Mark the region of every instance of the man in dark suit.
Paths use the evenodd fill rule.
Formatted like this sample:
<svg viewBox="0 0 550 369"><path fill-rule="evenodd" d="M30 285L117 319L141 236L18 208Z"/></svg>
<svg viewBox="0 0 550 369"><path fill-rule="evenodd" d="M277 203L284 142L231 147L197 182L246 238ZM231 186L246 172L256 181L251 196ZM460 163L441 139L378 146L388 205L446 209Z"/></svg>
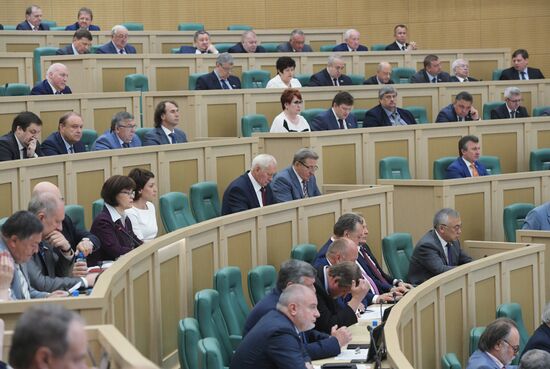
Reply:
<svg viewBox="0 0 550 369"><path fill-rule="evenodd" d="M269 205L275 202L270 183L276 171L276 161L273 156L266 154L260 154L255 157L252 162L250 171L240 176L228 185L224 193L222 203L222 215L230 214L246 210Z"/></svg>
<svg viewBox="0 0 550 369"><path fill-rule="evenodd" d="M27 7L25 13L25 21L21 22L16 26L16 30L41 31L50 29L48 25L41 23L43 15L41 8L35 5L30 5L32 6Z"/></svg>
<svg viewBox="0 0 550 369"><path fill-rule="evenodd" d="M140 147L142 146L141 141L135 133L137 127L133 115L125 111L117 113L112 118L110 131L106 132L97 139L93 145L92 150L105 150L125 148Z"/></svg>
<svg viewBox="0 0 550 369"><path fill-rule="evenodd" d="M416 121L412 113L404 109L398 108L396 104L397 92L393 86L389 85L384 85L379 91L379 105L367 111L364 122L363 127L399 126L404 125L416 124Z"/></svg>
<svg viewBox="0 0 550 369"><path fill-rule="evenodd" d="M424 235L417 243L410 261L408 280L413 284L417 285L422 283L432 277L450 270L457 266L468 263L473 260L461 249L459 238L461 234L462 226L460 215L456 210L448 208L443 208L435 214L433 222L433 228Z"/></svg>
<svg viewBox="0 0 550 369"><path fill-rule="evenodd" d="M195 32L193 40L193 46L189 46L185 45L180 47L179 53L184 54L218 54L219 52L211 42L210 36L209 32L204 30L200 30Z"/></svg>
<svg viewBox="0 0 550 369"><path fill-rule="evenodd" d="M167 144L183 143L187 142L186 134L180 129L176 128L179 123L179 119L180 117L178 105L175 101L161 101L157 106L154 113L155 128L146 134L143 141L143 146Z"/></svg>
<svg viewBox="0 0 550 369"><path fill-rule="evenodd" d="M456 95L454 103L447 106L441 110L438 114L436 118L436 123L451 122L458 122L479 120L479 114L477 110L473 105L473 96L464 90Z"/></svg>
<svg viewBox="0 0 550 369"><path fill-rule="evenodd" d="M461 82L478 81L477 79L470 76L469 73L469 62L464 59L457 59L451 64L451 69L454 74L451 78L451 82Z"/></svg>
<svg viewBox="0 0 550 369"><path fill-rule="evenodd" d="M502 71L500 78L500 80L520 80L541 79L545 79L544 75L540 70L536 68L532 68L528 67L528 63L529 55L526 49L519 49L514 51L512 55L512 62L513 66L509 68Z"/></svg>
<svg viewBox="0 0 550 369"><path fill-rule="evenodd" d="M258 45L257 37L254 31L250 30L246 30L248 31L244 31L241 37L241 41L230 48L228 50L229 53L265 53L266 51L264 47Z"/></svg>
<svg viewBox="0 0 550 369"><path fill-rule="evenodd" d="M550 353L550 304L547 304L544 308L542 315L542 322L538 328L534 332L527 342L523 351L521 355L523 356L530 350L537 349L545 351Z"/></svg>
<svg viewBox="0 0 550 369"><path fill-rule="evenodd" d="M417 50L417 46L416 42L412 41L409 44L407 41L407 34L408 30L405 24L399 24L394 27L394 33L395 41L392 43L386 46L385 51L404 51Z"/></svg>
<svg viewBox="0 0 550 369"><path fill-rule="evenodd" d="M70 31L70 30L75 31L80 29L84 29L90 31L100 31L100 27L91 24L93 17L93 13L91 9L86 7L83 7L79 9L77 16L77 21L73 24L66 26L65 30Z"/></svg>
<svg viewBox="0 0 550 369"><path fill-rule="evenodd" d="M479 140L476 136L470 135L466 135L459 140L458 145L459 157L449 165L446 171L446 179L464 178L482 176L488 175L486 168L478 161L480 156L480 147Z"/></svg>
<svg viewBox="0 0 550 369"><path fill-rule="evenodd" d="M529 117L529 115L526 108L520 105L522 101L522 97L520 88L515 87L509 87L504 90L505 103L491 110L491 119L499 119L522 118Z"/></svg>
<svg viewBox="0 0 550 369"><path fill-rule="evenodd" d="M111 41L103 45L96 50L96 54L136 54L136 50L133 46L128 43L128 31L125 26L119 25L115 25L111 31Z"/></svg>
<svg viewBox="0 0 550 369"><path fill-rule="evenodd" d="M57 55L71 55L88 54L93 41L92 35L89 30L83 29L79 29L74 33L72 43L63 48L58 49L56 52Z"/></svg>
<svg viewBox="0 0 550 369"><path fill-rule="evenodd" d="M275 176L271 185L276 203L317 196L321 195L316 183L315 172L318 169L317 164L318 156L315 152L308 148L302 148L296 152L293 158L293 164L279 172Z"/></svg>
<svg viewBox="0 0 550 369"><path fill-rule="evenodd" d="M68 154L78 153L86 151L84 145L81 141L84 124L81 115L75 112L68 112L60 118L57 132L52 133L42 144L42 150L45 156Z"/></svg>
<svg viewBox="0 0 550 369"><path fill-rule="evenodd" d="M341 56L337 54L333 54L328 58L327 67L319 72L312 75L308 84L308 86L312 87L319 86L343 86L352 85L351 78L343 74L345 67L345 63L341 57Z"/></svg>
<svg viewBox="0 0 550 369"><path fill-rule="evenodd" d="M363 51L368 51L368 47L361 45L359 40L360 38L360 34L357 30L353 29L348 29L343 33L344 42L334 47L332 51L335 52L340 52Z"/></svg>
<svg viewBox="0 0 550 369"><path fill-rule="evenodd" d="M53 63L48 69L46 73L46 79L36 84L31 91L31 95L46 95L51 94L55 95L66 94L73 94L69 86L67 86L67 82L69 75L68 69L64 64L58 63Z"/></svg>
<svg viewBox="0 0 550 369"><path fill-rule="evenodd" d="M391 78L392 68L390 63L382 61L378 65L376 74L366 79L363 83L365 85L371 85L394 84L394 82Z"/></svg>
<svg viewBox="0 0 550 369"><path fill-rule="evenodd" d="M355 117L351 112L353 108L354 100L353 96L349 93L345 91L341 91L336 94L333 99L331 108L315 117L310 124L312 131L333 130L357 128L357 121Z"/></svg>
<svg viewBox="0 0 550 369"><path fill-rule="evenodd" d="M38 116L31 112L21 112L13 119L11 132L1 137L0 138L0 161L5 161L37 157L43 155L38 139L40 136L42 125L42 121Z"/></svg>
<svg viewBox="0 0 550 369"><path fill-rule="evenodd" d="M437 55L430 54L425 57L423 62L424 68L417 72L417 73L410 77L410 83L433 83L450 82L450 76L448 73L441 71L441 63Z"/></svg>
<svg viewBox="0 0 550 369"><path fill-rule="evenodd" d="M241 89L241 83L238 77L231 75L231 71L234 63L233 55L226 53L218 54L216 61L216 65L213 71L198 78L196 84L196 90L235 89Z"/></svg>
<svg viewBox="0 0 550 369"><path fill-rule="evenodd" d="M291 33L289 42L283 43L277 46L277 52L312 52L312 48L309 45L305 44L305 35L303 31L299 29L294 29Z"/></svg>
<svg viewBox="0 0 550 369"><path fill-rule="evenodd" d="M318 260L324 258L332 242L340 238L346 238L352 240L357 245L358 245L363 234L362 217L354 213L345 213L340 216L333 227L333 234L317 253L316 258L313 263L314 265L318 263Z"/></svg>

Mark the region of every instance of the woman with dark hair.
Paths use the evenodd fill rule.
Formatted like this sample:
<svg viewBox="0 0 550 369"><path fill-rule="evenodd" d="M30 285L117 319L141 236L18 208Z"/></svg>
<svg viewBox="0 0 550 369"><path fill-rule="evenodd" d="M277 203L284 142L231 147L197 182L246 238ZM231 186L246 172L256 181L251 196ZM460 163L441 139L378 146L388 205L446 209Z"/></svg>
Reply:
<svg viewBox="0 0 550 369"><path fill-rule="evenodd" d="M104 184L101 191L101 196L104 201L104 205L103 209L94 220L90 231L101 240L101 248L89 255L87 261L89 266L97 265L106 260L114 260L139 246L143 243L133 232L131 221L125 214L125 210L131 208L133 203L135 183L131 178L121 175L114 175L108 179Z"/></svg>
<svg viewBox="0 0 550 369"><path fill-rule="evenodd" d="M283 91L280 101L283 111L278 115L274 119L271 126L270 132L282 133L291 132L301 132L312 131L306 119L299 114L301 111L303 102L301 92L297 89L287 89Z"/></svg>
<svg viewBox="0 0 550 369"><path fill-rule="evenodd" d="M157 236L158 228L156 218L155 205L151 202L157 197L157 185L153 173L148 170L134 167L128 175L136 183L135 193L133 201L133 206L129 209L125 210L126 215L130 218L134 234L141 240L145 242L152 240Z"/></svg>
<svg viewBox="0 0 550 369"><path fill-rule="evenodd" d="M298 79L294 78L294 72L296 65L295 61L291 57L279 57L276 63L277 75L273 78L267 83L266 88L296 88L303 87Z"/></svg>

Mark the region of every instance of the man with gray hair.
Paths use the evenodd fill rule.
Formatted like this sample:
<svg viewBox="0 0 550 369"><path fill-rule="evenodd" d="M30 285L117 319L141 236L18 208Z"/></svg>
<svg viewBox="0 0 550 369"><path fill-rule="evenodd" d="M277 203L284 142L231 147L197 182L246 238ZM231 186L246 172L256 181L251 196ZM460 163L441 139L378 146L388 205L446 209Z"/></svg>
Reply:
<svg viewBox="0 0 550 369"><path fill-rule="evenodd" d="M341 56L337 54L334 54L328 57L327 67L319 72L312 75L309 81L308 86L312 87L319 86L343 86L352 85L352 81L350 77L346 76L343 72L345 68L345 63Z"/></svg>
<svg viewBox="0 0 550 369"><path fill-rule="evenodd" d="M136 54L136 50L133 46L128 43L128 32L127 28L121 25L115 25L111 31L111 41L103 45L96 50L96 54Z"/></svg>
<svg viewBox="0 0 550 369"><path fill-rule="evenodd" d="M253 159L250 171L240 176L230 183L224 193L222 203L222 215L230 214L246 210L269 205L274 203L274 198L270 183L276 171L276 167L277 163L275 158L268 154L259 154Z"/></svg>
<svg viewBox="0 0 550 369"><path fill-rule="evenodd" d="M536 349L543 350L548 353L550 353L550 304L547 304L543 310L541 318L542 322L540 326L536 329L526 344L522 354L522 356L526 356L526 353L532 350ZM549 364L546 368L550 368Z"/></svg>
<svg viewBox="0 0 550 369"><path fill-rule="evenodd" d="M25 21L21 22L16 26L16 30L42 31L42 30L46 31L50 29L48 25L41 22L43 15L42 9L36 5L32 5L27 7L25 13Z"/></svg>
<svg viewBox="0 0 550 369"><path fill-rule="evenodd" d="M94 144L92 150L104 150L124 148L137 147L143 146L142 145L141 141L135 132L137 127L133 115L125 111L114 114L111 124L111 128L109 132L106 132L97 139Z"/></svg>
<svg viewBox="0 0 550 369"><path fill-rule="evenodd" d="M238 77L231 75L231 71L234 64L233 56L228 53L220 53L216 60L216 65L213 71L198 78L196 84L196 90L210 90L223 89L227 90L234 89L241 89L241 83Z"/></svg>
<svg viewBox="0 0 550 369"><path fill-rule="evenodd" d="M461 234L462 226L460 215L456 210L449 208L443 208L436 213L433 220L433 228L426 233L417 243L413 252L410 262L408 278L409 282L416 285L420 284L432 277L450 270L457 266L465 264L472 261L472 258L467 255L461 248L459 238Z"/></svg>
<svg viewBox="0 0 550 369"><path fill-rule="evenodd" d="M259 45L256 34L253 30L244 31L241 37L241 41L228 49L228 53L264 53L266 52L265 48Z"/></svg>
<svg viewBox="0 0 550 369"><path fill-rule="evenodd" d="M391 79L392 67L390 63L385 61L383 61L378 64L376 74L370 77L363 82L364 85L377 85L390 84L394 84L394 81Z"/></svg>
<svg viewBox="0 0 550 369"><path fill-rule="evenodd" d="M48 69L46 73L46 79L36 84L31 91L31 95L43 95L52 94L56 95L63 94L72 94L71 90L67 84L69 73L67 68L64 64L58 63L53 63Z"/></svg>
<svg viewBox="0 0 550 369"><path fill-rule="evenodd" d="M469 62L464 59L457 59L451 64L451 69L454 75L450 79L451 82L460 82L479 81L469 75Z"/></svg>
<svg viewBox="0 0 550 369"><path fill-rule="evenodd" d="M518 353L520 345L520 336L516 325L513 320L506 318L498 318L488 325L482 334L479 340L477 349L469 358L467 369L477 369L481 368L494 369L507 369L518 368L514 365L510 365L514 358Z"/></svg>
<svg viewBox="0 0 550 369"><path fill-rule="evenodd" d="M379 104L373 108L368 110L365 116L363 127L399 126L414 124L416 124L416 121L413 115L410 111L403 109L397 107L397 91L392 85L385 85L379 89Z"/></svg>
<svg viewBox="0 0 550 369"><path fill-rule="evenodd" d="M522 99L521 90L516 87L507 87L504 92L505 103L491 110L491 119L501 119L520 118L524 118L529 117L526 107L521 106Z"/></svg>
<svg viewBox="0 0 550 369"><path fill-rule="evenodd" d="M546 369L550 368L550 353L542 350L537 349L533 349L528 352L522 356L519 364L518 369Z"/></svg>
<svg viewBox="0 0 550 369"><path fill-rule="evenodd" d="M363 51L368 51L368 47L360 44L359 40L360 34L357 30L353 29L348 29L343 33L344 42L334 47L332 51L335 52L342 52Z"/></svg>
<svg viewBox="0 0 550 369"><path fill-rule="evenodd" d="M315 172L318 170L317 161L319 157L314 151L308 148L302 148L294 154L292 165L284 169L276 174L273 181L272 186L273 193L275 198L275 202L279 203L299 199L317 196L321 195L316 183Z"/></svg>
<svg viewBox="0 0 550 369"><path fill-rule="evenodd" d="M288 42L278 45L277 50L279 52L312 52L312 48L309 45L305 44L305 36L304 32L300 29L294 29L290 35L290 39Z"/></svg>

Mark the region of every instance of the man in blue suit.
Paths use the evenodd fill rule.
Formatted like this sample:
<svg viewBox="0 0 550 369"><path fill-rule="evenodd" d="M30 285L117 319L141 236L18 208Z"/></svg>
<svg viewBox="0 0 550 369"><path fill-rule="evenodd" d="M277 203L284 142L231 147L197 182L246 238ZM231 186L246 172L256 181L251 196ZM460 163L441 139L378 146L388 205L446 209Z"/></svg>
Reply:
<svg viewBox="0 0 550 369"><path fill-rule="evenodd" d="M470 135L466 135L460 139L458 143L459 157L448 166L446 170L446 179L464 178L471 177L484 176L488 175L486 168L478 161L480 156L480 147L479 140L476 136Z"/></svg>
<svg viewBox="0 0 550 369"><path fill-rule="evenodd" d="M273 156L266 154L260 154L255 157L252 162L250 171L240 176L228 185L224 193L222 203L222 215L230 214L246 210L269 205L275 202L270 183L276 171L277 162Z"/></svg>
<svg viewBox="0 0 550 369"><path fill-rule="evenodd" d="M341 56L337 54L333 54L328 58L327 67L319 72L312 75L309 81L308 86L312 87L321 86L345 86L352 85L352 81L351 78L342 73L345 68L345 63L341 57Z"/></svg>
<svg viewBox="0 0 550 369"><path fill-rule="evenodd" d="M83 7L79 9L77 16L77 21L73 24L66 26L65 30L69 31L70 30L77 31L75 30L84 29L90 31L100 31L100 27L91 24L93 17L93 13L91 9L86 7Z"/></svg>
<svg viewBox="0 0 550 369"><path fill-rule="evenodd" d="M415 124L417 123L413 115L410 111L397 107L396 101L397 97L397 91L392 85L385 85L379 89L379 105L367 111L364 122L363 127L401 126Z"/></svg>
<svg viewBox="0 0 550 369"><path fill-rule="evenodd" d="M315 173L318 169L317 165L318 155L313 151L308 148L302 148L296 152L293 158L293 164L277 173L271 185L276 203L317 196L321 195L316 183Z"/></svg>
<svg viewBox="0 0 550 369"><path fill-rule="evenodd" d="M36 84L31 91L31 95L43 95L52 94L56 95L65 94L73 94L69 86L67 86L67 82L69 75L68 69L64 64L58 63L53 63L48 69L46 73L46 79Z"/></svg>
<svg viewBox="0 0 550 369"><path fill-rule="evenodd" d="M521 229L534 230L541 230L546 231L550 230L550 201L536 207L529 212L526 217L523 225Z"/></svg>
<svg viewBox="0 0 550 369"><path fill-rule="evenodd" d="M20 113L14 118L10 132L0 137L0 161L5 161L32 158L43 156L39 140L42 127L42 121L36 114L27 111Z"/></svg>
<svg viewBox="0 0 550 369"><path fill-rule="evenodd" d="M248 31L244 31L241 37L241 41L228 49L228 53L265 53L266 51L264 47L258 45L257 37L254 31L250 30L246 30Z"/></svg>
<svg viewBox="0 0 550 369"><path fill-rule="evenodd" d="M415 74L410 77L410 83L435 83L450 82L451 79L449 74L441 70L441 62L437 55L430 54L425 57L423 62L424 68L419 71Z"/></svg>
<svg viewBox="0 0 550 369"><path fill-rule="evenodd" d="M349 92L341 91L336 94L333 99L331 108L315 117L310 124L312 131L347 129L357 128L357 121L354 115L350 114L353 108L354 100L353 96Z"/></svg>
<svg viewBox="0 0 550 369"><path fill-rule="evenodd" d="M456 95L454 103L450 104L441 110L438 114L436 118L436 123L453 122L476 121L480 119L479 114L477 110L473 105L473 98L471 94L466 91L462 91Z"/></svg>
<svg viewBox="0 0 550 369"><path fill-rule="evenodd" d="M57 55L73 55L88 54L93 41L92 35L89 30L83 29L79 29L74 33L72 43L63 48L58 49L56 52Z"/></svg>
<svg viewBox="0 0 550 369"><path fill-rule="evenodd" d="M133 46L128 43L128 31L125 26L119 25L115 25L111 31L111 41L103 45L96 50L96 54L136 54L136 50Z"/></svg>
<svg viewBox="0 0 550 369"><path fill-rule="evenodd" d="M143 146L183 143L187 142L186 134L180 129L176 128L179 123L179 117L180 117L178 105L175 101L161 101L157 106L154 113L155 128L146 134L143 141Z"/></svg>
<svg viewBox="0 0 550 369"><path fill-rule="evenodd" d="M353 29L349 29L344 32L343 39L344 37L344 42L334 47L332 51L335 52L342 52L363 51L368 51L368 47L360 44L359 40L360 34L357 30Z"/></svg>
<svg viewBox="0 0 550 369"><path fill-rule="evenodd" d="M521 80L542 79L546 79L540 69L528 67L528 63L529 55L526 49L518 49L513 52L512 57L512 62L513 66L509 68L502 71L500 78L500 80Z"/></svg>
<svg viewBox="0 0 550 369"><path fill-rule="evenodd" d="M241 83L238 77L230 75L234 62L233 56L228 53L223 53L218 55L215 68L212 72L201 76L197 79L196 86L196 90L235 89L241 89Z"/></svg>
<svg viewBox="0 0 550 369"><path fill-rule="evenodd" d="M32 6L27 7L25 13L25 21L21 22L16 26L16 30L41 31L50 29L48 25L41 23L43 15L41 8L35 5L30 5Z"/></svg>
<svg viewBox="0 0 550 369"><path fill-rule="evenodd" d="M111 127L110 131L106 132L97 139L94 144L92 150L104 150L137 147L142 146L139 137L135 134L136 126L133 115L125 111L114 114L111 124Z"/></svg>
<svg viewBox="0 0 550 369"><path fill-rule="evenodd" d="M547 304L544 309L542 313L542 322L540 326L536 329L526 344L524 350L522 354L522 359L529 350L538 349L550 353L550 304Z"/></svg>
<svg viewBox="0 0 550 369"><path fill-rule="evenodd" d="M519 351L520 336L515 322L507 318L498 318L487 326L485 330L482 334L478 343L478 349L471 355L466 369L509 369L518 367L510 364Z"/></svg>
<svg viewBox="0 0 550 369"><path fill-rule="evenodd" d="M206 30L200 30L195 32L193 40L194 40L194 46L187 46L185 45L180 47L179 53L184 54L218 54L219 52L211 42L210 35Z"/></svg>
<svg viewBox="0 0 550 369"><path fill-rule="evenodd" d="M60 118L57 132L50 134L42 144L42 152L47 156L78 153L81 152L85 152L85 146L81 141L84 124L82 118L77 112L68 112Z"/></svg>

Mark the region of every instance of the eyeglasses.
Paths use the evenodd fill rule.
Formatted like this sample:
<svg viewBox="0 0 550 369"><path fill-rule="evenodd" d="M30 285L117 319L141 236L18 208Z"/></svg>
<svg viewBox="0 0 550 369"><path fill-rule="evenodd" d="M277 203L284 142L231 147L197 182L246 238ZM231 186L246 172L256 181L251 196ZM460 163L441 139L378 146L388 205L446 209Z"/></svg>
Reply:
<svg viewBox="0 0 550 369"><path fill-rule="evenodd" d="M522 99L517 99L511 100L513 99L508 99L509 102L514 103L520 103L524 100Z"/></svg>
<svg viewBox="0 0 550 369"><path fill-rule="evenodd" d="M121 128L136 129L137 125L129 125L123 126L125 125L121 125L117 127Z"/></svg>
<svg viewBox="0 0 550 369"><path fill-rule="evenodd" d="M299 161L299 163L309 170L314 172L318 170L320 168L317 165L309 166L304 163L305 162Z"/></svg>
<svg viewBox="0 0 550 369"><path fill-rule="evenodd" d="M442 226L444 226L448 228L452 228L453 230L457 231L462 229L462 224L458 224L452 227L448 226L450 225L442 224Z"/></svg>
<svg viewBox="0 0 550 369"><path fill-rule="evenodd" d="M301 100L296 100L291 102L293 103L291 104L300 105L304 102Z"/></svg>
<svg viewBox="0 0 550 369"><path fill-rule="evenodd" d="M135 195L135 191L123 190L119 192L127 195L131 197L134 197Z"/></svg>
<svg viewBox="0 0 550 369"><path fill-rule="evenodd" d="M507 343L513 350L515 355L516 354L519 352L520 346L518 345L511 345L507 340L503 339L504 342Z"/></svg>

